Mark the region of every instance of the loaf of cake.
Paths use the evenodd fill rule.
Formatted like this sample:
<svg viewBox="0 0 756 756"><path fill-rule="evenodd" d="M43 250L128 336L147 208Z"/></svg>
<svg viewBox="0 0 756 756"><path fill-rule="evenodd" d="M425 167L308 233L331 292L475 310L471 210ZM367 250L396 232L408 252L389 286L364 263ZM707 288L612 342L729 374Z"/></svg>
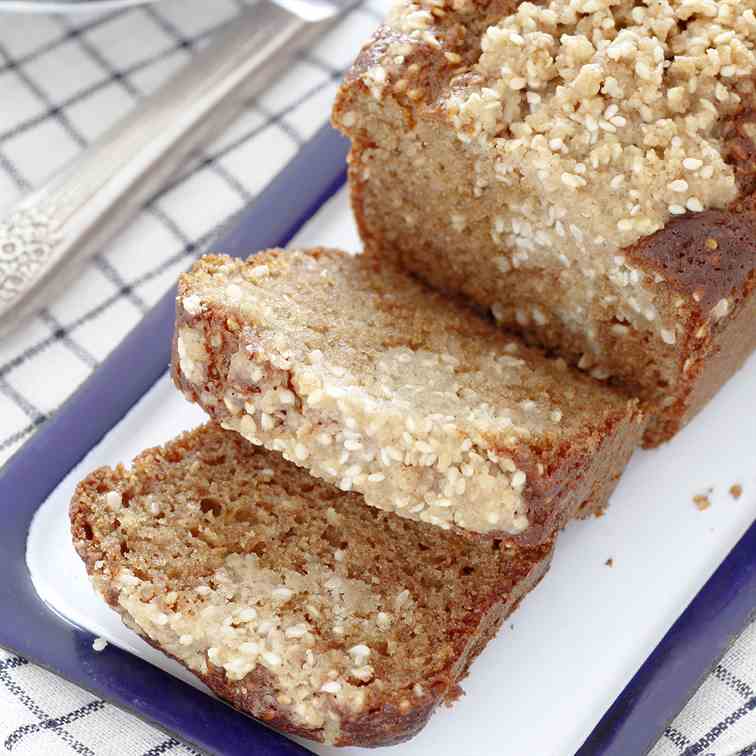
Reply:
<svg viewBox="0 0 756 756"><path fill-rule="evenodd" d="M132 630L185 666L233 706L281 730L336 745L378 746L399 742L420 731L438 703L453 701L472 661L527 592L537 584L548 567L552 546L524 547L498 542L482 544L364 506L357 493L341 492L273 453L248 443L240 435L210 424L138 456L130 468L99 468L78 485L71 504L73 540L97 591Z"/></svg>
<svg viewBox="0 0 756 756"><path fill-rule="evenodd" d="M652 446L669 438L695 414L756 347L756 184L755 111L756 25L753 3L745 0L665 0L656 4L627 0L547 0L541 4L479 0L399 0L385 24L363 50L341 88L333 114L334 124L351 138L350 177L353 208L367 251L395 260L442 291L464 295L506 327L558 353L601 380L611 378L642 397L652 413L644 442Z"/></svg>
<svg viewBox="0 0 756 756"><path fill-rule="evenodd" d="M642 418L634 401L526 346L468 308L428 289L385 259L351 255L331 249L301 251L272 250L243 261L221 256L206 256L179 280L173 371L174 382L190 401L198 402L216 421L345 490L363 493L366 504L444 528L492 538L517 537L522 544L547 541L573 516L601 510L642 433Z"/></svg>

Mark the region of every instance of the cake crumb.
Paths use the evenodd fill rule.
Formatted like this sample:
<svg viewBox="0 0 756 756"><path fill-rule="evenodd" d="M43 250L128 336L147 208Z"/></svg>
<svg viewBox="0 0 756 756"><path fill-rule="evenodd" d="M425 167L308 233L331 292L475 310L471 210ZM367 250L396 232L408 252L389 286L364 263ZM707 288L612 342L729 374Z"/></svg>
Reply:
<svg viewBox="0 0 756 756"><path fill-rule="evenodd" d="M709 496L713 489L709 489L705 494L700 494L693 496L693 501L699 511L704 511L711 507L711 502Z"/></svg>
<svg viewBox="0 0 756 756"><path fill-rule="evenodd" d="M101 652L107 647L108 643L104 638L100 637L96 637L92 643L92 647L95 652Z"/></svg>
<svg viewBox="0 0 756 756"><path fill-rule="evenodd" d="M733 499L737 500L741 497L743 490L742 486L739 484L734 484L729 488L729 492Z"/></svg>
<svg viewBox="0 0 756 756"><path fill-rule="evenodd" d="M614 566L614 561L612 557L610 557L605 561L605 565L611 568L612 567Z"/></svg>

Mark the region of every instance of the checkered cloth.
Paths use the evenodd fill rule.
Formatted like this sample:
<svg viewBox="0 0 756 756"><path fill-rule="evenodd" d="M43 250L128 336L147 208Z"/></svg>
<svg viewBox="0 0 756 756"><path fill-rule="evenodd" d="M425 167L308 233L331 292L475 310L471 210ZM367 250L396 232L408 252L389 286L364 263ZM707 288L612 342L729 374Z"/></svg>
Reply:
<svg viewBox="0 0 756 756"><path fill-rule="evenodd" d="M215 229L254 197L326 119L341 73L383 14L382 0L368 0L295 65L287 76L247 108L237 122L142 212L128 230L88 267L68 292L0 345L0 465L66 399L174 281ZM238 12L245 0L165 0L157 5L102 15L55 17L0 16L0 209L8 206L62 165L184 64L211 33ZM193 749L42 670L22 658L0 651L0 742L6 751L25 756L73 752L90 756L150 756L166 753L198 754ZM653 756L756 754L756 627L750 627L653 751Z"/></svg>

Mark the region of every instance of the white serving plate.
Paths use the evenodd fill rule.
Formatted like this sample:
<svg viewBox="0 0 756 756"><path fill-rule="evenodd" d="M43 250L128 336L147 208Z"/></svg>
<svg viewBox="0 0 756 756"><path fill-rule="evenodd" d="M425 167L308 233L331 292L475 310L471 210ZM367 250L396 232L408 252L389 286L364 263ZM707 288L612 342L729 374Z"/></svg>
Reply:
<svg viewBox="0 0 756 756"><path fill-rule="evenodd" d="M451 710L441 709L418 737L391 750L395 756L481 754L528 756L562 756L575 751L677 617L756 517L756 358L752 358L689 427L658 451L637 451L604 517L571 524L561 536L550 574L526 600L476 662L463 686L467 694ZM69 539L67 510L76 482L95 467L130 461L141 449L161 443L203 422L204 415L196 406L186 403L165 375L59 485L37 514L30 533L27 560L37 592L58 614L201 688L192 676L139 639L95 596ZM360 248L344 189L311 218L292 245L330 245L352 250ZM318 755L359 754L361 748L338 749L307 743ZM693 495L710 492L711 508L702 512L693 504ZM743 486L743 496L735 501L727 491L736 482Z"/></svg>

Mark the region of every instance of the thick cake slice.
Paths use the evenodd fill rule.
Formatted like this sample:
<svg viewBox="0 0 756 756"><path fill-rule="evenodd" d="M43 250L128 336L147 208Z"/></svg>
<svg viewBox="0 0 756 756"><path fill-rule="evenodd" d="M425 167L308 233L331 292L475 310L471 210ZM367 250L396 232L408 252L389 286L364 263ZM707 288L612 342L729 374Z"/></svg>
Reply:
<svg viewBox="0 0 756 756"><path fill-rule="evenodd" d="M369 505L439 526L493 537L516 536L528 544L547 540L575 514L602 508L643 429L635 402L519 343L469 309L432 292L385 260L351 256L334 250L316 249L307 251L269 251L244 262L225 257L205 257L180 279L173 369L174 381L189 399L200 403L213 418L343 489L361 492Z"/></svg>
<svg viewBox="0 0 756 756"><path fill-rule="evenodd" d="M398 0L386 24L364 48L338 94L333 117L335 125L351 138L350 179L354 211L366 250L389 257L442 290L467 297L507 327L560 354L598 378L612 377L643 398L652 412L645 444L666 441L696 413L756 347L756 26L753 3L742 0L664 0L546 0L540 3L443 0Z"/></svg>
<svg viewBox="0 0 756 756"><path fill-rule="evenodd" d="M137 457L130 468L100 468L79 484L71 504L73 541L97 590L131 629L184 665L233 706L287 732L338 745L376 746L399 742L420 731L439 702L453 700L470 664L525 594L537 584L549 565L551 546L523 547L499 542L482 544L364 506L358 494L341 492L268 451L251 445L238 435L210 424Z"/></svg>

